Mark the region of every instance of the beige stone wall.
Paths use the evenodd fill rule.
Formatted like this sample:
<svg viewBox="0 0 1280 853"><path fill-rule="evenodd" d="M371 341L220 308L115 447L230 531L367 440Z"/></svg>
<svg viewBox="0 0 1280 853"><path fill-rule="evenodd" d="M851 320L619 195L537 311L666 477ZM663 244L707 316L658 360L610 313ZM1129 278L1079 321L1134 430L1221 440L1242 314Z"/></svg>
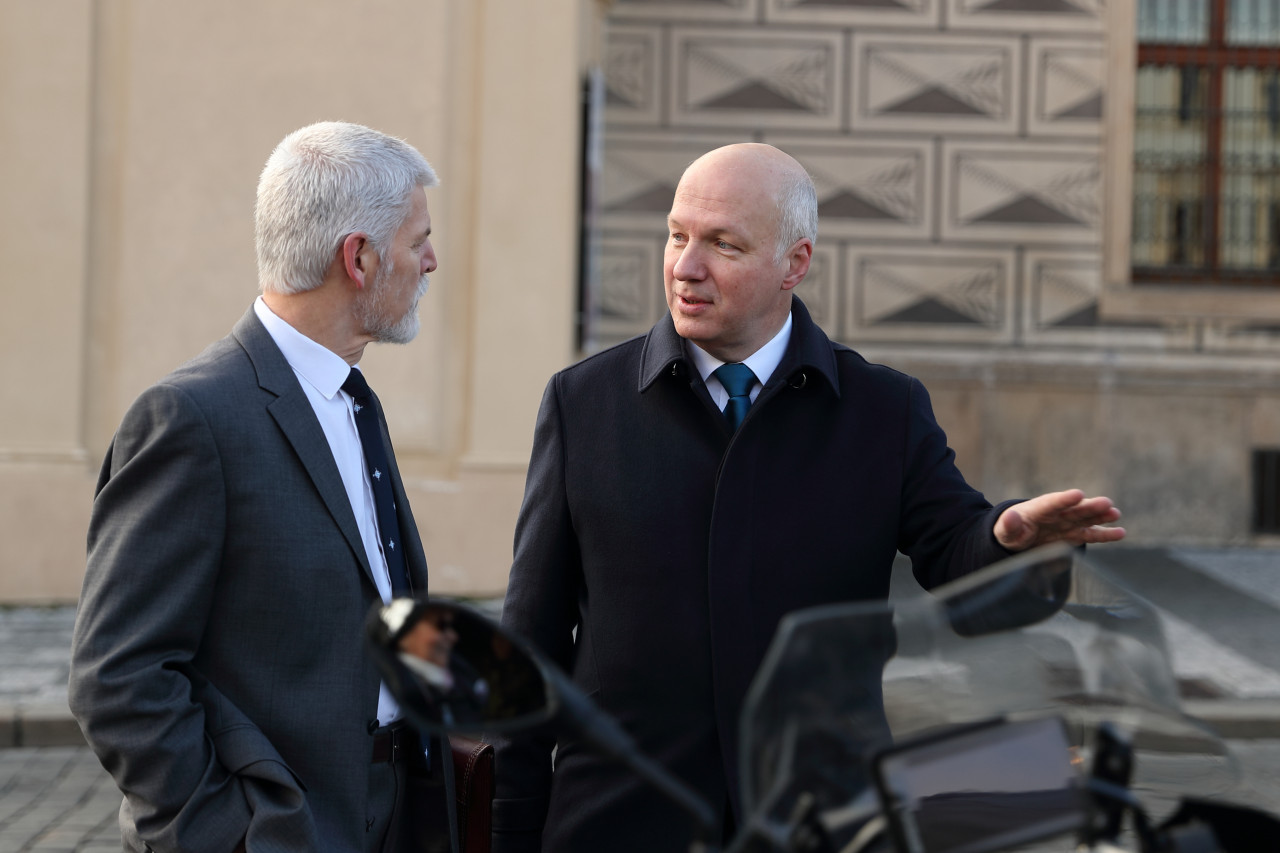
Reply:
<svg viewBox="0 0 1280 853"><path fill-rule="evenodd" d="M943 359L930 351L864 349L869 358L892 363L920 377L929 388L939 420L946 429L963 472L993 497L1021 497L1071 485L1112 496L1123 508L1131 544L1247 545L1267 540L1251 534L1251 449L1280 446L1280 366L1243 359L1211 359L1163 354L1117 359L1113 353Z"/></svg>
<svg viewBox="0 0 1280 853"><path fill-rule="evenodd" d="M257 175L276 142L295 127L331 117L360 122L407 139L425 153L441 175L442 186L429 192L440 269L423 304L423 333L407 348L370 348L365 363L384 401L438 591L491 592L503 589L536 406L548 375L573 357L580 82L600 8L595 0L377 0L356 4L327 0L240 0L177 4L159 0L13 0L0 5L0 247L9 260L0 323L0 362L6 401L0 425L0 601L74 600L83 574L84 536L98 464L124 409L144 387L230 329L257 294L251 218Z"/></svg>
<svg viewBox="0 0 1280 853"><path fill-rule="evenodd" d="M84 535L99 461L124 410L141 389L230 328L256 294L251 223L255 178L274 144L292 128L327 117L360 121L411 140L434 162L444 183L429 194L441 264L423 308L423 335L407 348L371 348L365 361L385 402L438 590L491 593L503 589L537 401L549 374L575 358L580 88L583 70L602 47L609 81L598 291L589 344L597 347L647 328L660 310L661 219L682 166L707 147L749 137L782 143L815 171L827 210L806 298L834 336L925 379L967 475L996 498L1071 484L1109 493L1123 505L1134 541L1249 542L1249 451L1280 444L1280 336L1276 295L1137 291L1124 278L1124 174L1130 1L1071 0L1013 14L983 0L919 0L881 7L770 0L703 0L697 3L585 0L293 0L174 3L158 0L7 0L0 4L0 242L8 263L0 325L0 602L74 599L83 570ZM1004 168L1030 195L1059 167L1079 203L1030 223L987 221L1001 203L983 177ZM933 84L960 76L981 85L932 91ZM1088 103L1094 83L1106 96L1100 117ZM599 28L609 7L608 42Z"/></svg>

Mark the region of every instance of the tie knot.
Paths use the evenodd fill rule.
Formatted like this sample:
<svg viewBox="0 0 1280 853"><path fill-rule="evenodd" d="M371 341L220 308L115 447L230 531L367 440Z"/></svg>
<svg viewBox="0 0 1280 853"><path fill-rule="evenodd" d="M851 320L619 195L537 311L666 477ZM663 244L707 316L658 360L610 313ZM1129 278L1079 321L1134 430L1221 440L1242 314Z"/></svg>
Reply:
<svg viewBox="0 0 1280 853"><path fill-rule="evenodd" d="M715 376L731 397L738 397L747 396L756 379L755 375L747 365L740 363L725 363L714 371Z"/></svg>
<svg viewBox="0 0 1280 853"><path fill-rule="evenodd" d="M368 399L372 394L370 387L360 371L352 367L347 378L343 383L341 388L354 398L363 399Z"/></svg>

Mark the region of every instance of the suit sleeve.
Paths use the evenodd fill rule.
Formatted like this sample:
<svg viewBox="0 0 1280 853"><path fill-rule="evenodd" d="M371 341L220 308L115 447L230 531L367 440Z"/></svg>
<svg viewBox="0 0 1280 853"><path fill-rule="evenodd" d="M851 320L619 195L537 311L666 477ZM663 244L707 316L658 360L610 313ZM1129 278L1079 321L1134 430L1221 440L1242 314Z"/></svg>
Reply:
<svg viewBox="0 0 1280 853"><path fill-rule="evenodd" d="M901 524L898 549L912 558L913 571L918 581L928 589L1005 558L1012 554L996 541L993 530L997 518L1012 501L993 507L982 494L968 484L955 464L955 455L934 415L928 393L918 380L911 378L908 399L908 424L905 436Z"/></svg>
<svg viewBox="0 0 1280 853"><path fill-rule="evenodd" d="M244 837L252 815L241 782L218 762L206 732L204 708L193 699L197 678L191 665L207 622L222 555L226 495L219 456L208 422L191 399L177 387L161 385L147 390L127 413L104 462L91 515L86 575L73 637L69 700L88 742L124 793L140 839L155 849L228 852Z"/></svg>
<svg viewBox="0 0 1280 853"><path fill-rule="evenodd" d="M503 626L527 638L556 665L569 671L574 653L573 631L577 623L577 603L582 577L580 554L569 506L565 472L567 451L562 422L558 377L553 377L547 388L538 415L524 498L516 528L513 564L503 610ZM493 812L493 853L511 853L541 850L541 833L547 812L552 774L551 752L556 742L553 732L543 731L498 740L496 754L496 794Z"/></svg>

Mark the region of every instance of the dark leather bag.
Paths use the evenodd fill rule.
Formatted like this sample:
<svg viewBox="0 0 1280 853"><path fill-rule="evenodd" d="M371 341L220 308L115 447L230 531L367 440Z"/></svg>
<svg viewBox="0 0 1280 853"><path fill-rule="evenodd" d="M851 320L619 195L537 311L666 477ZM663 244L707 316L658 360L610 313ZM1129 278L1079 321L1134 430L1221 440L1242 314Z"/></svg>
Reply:
<svg viewBox="0 0 1280 853"><path fill-rule="evenodd" d="M491 744L454 735L449 738L452 755L456 795L456 809L460 853L490 853L492 805L494 794L494 749Z"/></svg>

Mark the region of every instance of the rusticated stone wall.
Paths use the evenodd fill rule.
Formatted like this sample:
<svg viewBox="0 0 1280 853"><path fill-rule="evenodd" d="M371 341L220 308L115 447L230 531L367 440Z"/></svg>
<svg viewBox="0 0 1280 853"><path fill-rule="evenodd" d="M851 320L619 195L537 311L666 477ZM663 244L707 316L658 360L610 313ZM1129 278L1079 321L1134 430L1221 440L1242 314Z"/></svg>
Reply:
<svg viewBox="0 0 1280 853"><path fill-rule="evenodd" d="M1124 133L1107 127L1109 9L1097 0L618 0L610 12L606 46L605 156L600 193L599 285L590 302L588 348L597 348L645 331L665 309L660 281L665 219L676 182L687 163L711 147L746 139L776 144L805 164L818 187L821 223L812 272L798 292L832 338L925 379L966 475L995 499L1072 486L1111 495L1123 506L1133 541L1251 542L1251 449L1280 445L1280 425L1272 415L1280 398L1280 365L1253 329L1185 315L1114 320L1101 308L1104 230L1129 212L1104 209L1105 157L1130 157Z"/></svg>

